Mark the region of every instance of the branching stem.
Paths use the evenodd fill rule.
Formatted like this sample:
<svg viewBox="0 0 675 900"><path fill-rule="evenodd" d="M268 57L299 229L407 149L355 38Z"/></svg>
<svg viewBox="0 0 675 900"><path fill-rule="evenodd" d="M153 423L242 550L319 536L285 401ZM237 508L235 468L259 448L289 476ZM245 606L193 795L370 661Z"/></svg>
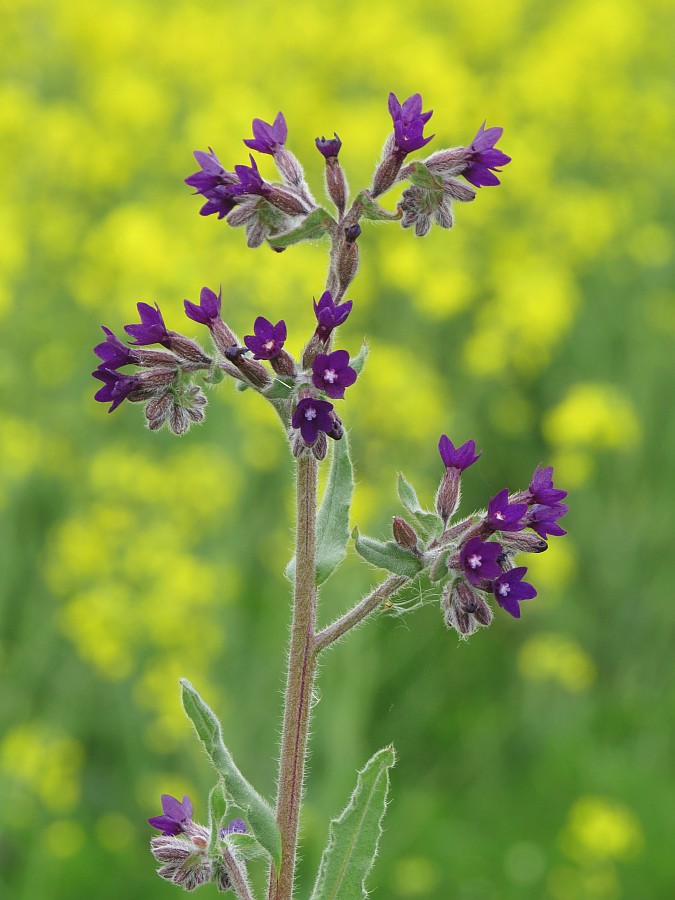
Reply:
<svg viewBox="0 0 675 900"><path fill-rule="evenodd" d="M317 634L314 643L315 652L318 653L327 648L370 615L386 600L399 590L409 579L403 576L392 575L384 581L354 607L340 618Z"/></svg>

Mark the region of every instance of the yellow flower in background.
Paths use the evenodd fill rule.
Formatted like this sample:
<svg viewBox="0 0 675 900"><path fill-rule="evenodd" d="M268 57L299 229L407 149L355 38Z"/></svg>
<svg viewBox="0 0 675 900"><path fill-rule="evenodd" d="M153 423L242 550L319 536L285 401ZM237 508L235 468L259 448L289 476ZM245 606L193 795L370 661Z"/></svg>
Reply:
<svg viewBox="0 0 675 900"><path fill-rule="evenodd" d="M570 811L568 820L560 836L560 844L567 856L579 863L586 863L606 861L623 861L635 858L644 849L644 836L641 824L635 814L625 805L612 799L599 796L584 796L577 800Z"/></svg>

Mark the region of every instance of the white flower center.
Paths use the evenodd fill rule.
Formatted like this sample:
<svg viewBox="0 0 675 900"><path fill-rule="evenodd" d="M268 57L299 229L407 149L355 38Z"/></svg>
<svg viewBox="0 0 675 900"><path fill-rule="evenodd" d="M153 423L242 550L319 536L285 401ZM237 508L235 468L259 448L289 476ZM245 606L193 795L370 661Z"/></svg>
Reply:
<svg viewBox="0 0 675 900"><path fill-rule="evenodd" d="M330 369L326 369L323 374L324 380L332 384L336 381L338 377L335 370Z"/></svg>
<svg viewBox="0 0 675 900"><path fill-rule="evenodd" d="M478 554L472 554L468 559L469 566L474 570L480 567L482 563L482 557Z"/></svg>
<svg viewBox="0 0 675 900"><path fill-rule="evenodd" d="M495 518L500 521L504 520L504 514L498 511L498 512L495 513Z"/></svg>
<svg viewBox="0 0 675 900"><path fill-rule="evenodd" d="M317 414L316 408L310 407L304 413L306 419L311 421L312 420L316 418Z"/></svg>
<svg viewBox="0 0 675 900"><path fill-rule="evenodd" d="M264 348L267 352L270 352L274 350L276 345L276 341L274 339L270 339L263 344Z"/></svg>
<svg viewBox="0 0 675 900"><path fill-rule="evenodd" d="M510 585L507 583L503 583L499 585L498 592L502 597L507 596L510 592Z"/></svg>

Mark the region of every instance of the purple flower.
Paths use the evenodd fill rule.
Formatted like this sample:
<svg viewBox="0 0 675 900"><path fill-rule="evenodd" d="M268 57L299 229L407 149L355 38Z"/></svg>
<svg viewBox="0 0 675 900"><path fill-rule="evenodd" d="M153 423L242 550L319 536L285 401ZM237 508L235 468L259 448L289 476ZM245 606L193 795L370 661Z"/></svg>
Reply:
<svg viewBox="0 0 675 900"><path fill-rule="evenodd" d="M471 439L456 449L451 441L446 435L442 435L439 441L438 448L442 459L447 469L454 468L463 471L475 463L482 453L482 451L476 452L475 441Z"/></svg>
<svg viewBox="0 0 675 900"><path fill-rule="evenodd" d="M318 150L326 159L337 158L342 145L343 144L335 132L333 139L327 139L323 136L315 139L315 143Z"/></svg>
<svg viewBox="0 0 675 900"><path fill-rule="evenodd" d="M494 595L499 605L515 618L520 618L519 601L531 599L537 595L536 589L530 584L522 580L527 571L527 567L517 567L499 575L494 581L492 587Z"/></svg>
<svg viewBox="0 0 675 900"><path fill-rule="evenodd" d="M235 174L225 170L220 163L214 152L210 149L209 153L202 151L194 151L194 155L202 170L185 178L185 183L195 188L197 194L201 194L207 199L207 203L200 209L200 214L206 216L217 213L220 220L234 208L235 203L229 190L230 186L238 182Z"/></svg>
<svg viewBox="0 0 675 900"><path fill-rule="evenodd" d="M156 343L164 344L170 338L157 303L154 307L142 302L138 302L137 307L142 323L136 325L132 324L124 327L125 332L135 339L132 343L136 345L144 345Z"/></svg>
<svg viewBox="0 0 675 900"><path fill-rule="evenodd" d="M326 341L333 330L345 322L352 308L352 301L347 301L341 304L335 304L329 291L325 291L320 298L318 303L314 300L313 304L318 326L317 324L316 334L321 340Z"/></svg>
<svg viewBox="0 0 675 900"><path fill-rule="evenodd" d="M246 833L247 831L246 825L243 819L239 818L235 818L225 827L220 829L219 836L224 839L227 835L235 833Z"/></svg>
<svg viewBox="0 0 675 900"><path fill-rule="evenodd" d="M212 290L205 286L200 293L200 300L199 304L195 304L187 300L184 300L185 313L188 318L201 324L207 325L210 329L220 317L220 313L222 296L222 288L217 296Z"/></svg>
<svg viewBox="0 0 675 900"><path fill-rule="evenodd" d="M491 580L501 574L501 569L497 560L504 550L498 542L484 542L477 536L470 539L460 550L460 563L469 581L476 585L485 580Z"/></svg>
<svg viewBox="0 0 675 900"><path fill-rule="evenodd" d="M152 817L148 819L149 824L158 829L165 835L178 835L185 831L185 825L192 821L193 806L189 797L185 794L181 803L171 795L162 794L161 801L164 815Z"/></svg>
<svg viewBox="0 0 675 900"><path fill-rule="evenodd" d="M107 368L100 367L91 374L105 385L96 392L95 399L100 402L112 402L108 412L112 412L135 390L140 386L140 379L136 376L125 375Z"/></svg>
<svg viewBox="0 0 675 900"><path fill-rule="evenodd" d="M277 357L282 350L287 334L286 324L282 319L275 325L263 317L257 317L254 323L254 335L248 335L244 337L244 342L247 348L254 353L255 360L269 360Z"/></svg>
<svg viewBox="0 0 675 900"><path fill-rule="evenodd" d="M530 507L525 517L525 524L533 529L541 538L545 539L547 535L562 536L568 533L556 522L568 512L569 508L566 504L561 503L557 503L551 506L539 504L535 504Z"/></svg>
<svg viewBox="0 0 675 900"><path fill-rule="evenodd" d="M523 530L526 526L522 520L527 511L528 507L526 503L509 503L509 490L505 488L489 500L486 520L488 525L495 531L514 532Z"/></svg>
<svg viewBox="0 0 675 900"><path fill-rule="evenodd" d="M502 171L496 166L502 166L510 162L512 158L493 147L504 132L502 127L492 127L485 130L485 121L479 129L470 146L469 164L462 173L465 179L477 187L501 184L494 171Z"/></svg>
<svg viewBox="0 0 675 900"><path fill-rule="evenodd" d="M530 483L529 488L532 503L548 506L553 506L563 499L567 496L567 490L555 489L553 485L553 467L549 466L544 468L537 466Z"/></svg>
<svg viewBox="0 0 675 900"><path fill-rule="evenodd" d="M389 94L388 107L394 126L394 137L397 148L407 154L421 148L431 140L434 135L425 138L422 133L425 125L431 117L433 111L422 113L422 99L420 94L416 93L411 96L401 105L393 92Z"/></svg>
<svg viewBox="0 0 675 900"><path fill-rule="evenodd" d="M328 435L334 430L334 420L332 415L333 405L327 401L317 399L311 397L300 400L292 417L292 426L299 430L306 445L310 446L314 444L320 432L324 432Z"/></svg>
<svg viewBox="0 0 675 900"><path fill-rule="evenodd" d="M329 354L318 354L314 360L312 366L313 373L312 382L318 389L322 390L330 397L334 399L342 399L346 388L352 385L356 381L357 373L349 364L350 359L349 354L346 350L337 350Z"/></svg>
<svg viewBox="0 0 675 900"><path fill-rule="evenodd" d="M137 363L138 359L137 353L132 349L128 347L110 330L104 326L100 326L106 335L106 340L95 347L93 352L103 361L98 368L104 368L110 370L114 370L122 366Z"/></svg>
<svg viewBox="0 0 675 900"><path fill-rule="evenodd" d="M241 165L234 166L238 182L228 188L229 193L233 197L245 194L256 194L262 196L269 193L270 187L262 178L259 172L256 162L252 155L249 155L251 166Z"/></svg>
<svg viewBox="0 0 675 900"><path fill-rule="evenodd" d="M244 140L245 145L250 148L259 152L273 155L276 149L284 145L287 137L287 126L282 112L279 112L271 125L258 118L253 118L252 127L254 138L250 139Z"/></svg>

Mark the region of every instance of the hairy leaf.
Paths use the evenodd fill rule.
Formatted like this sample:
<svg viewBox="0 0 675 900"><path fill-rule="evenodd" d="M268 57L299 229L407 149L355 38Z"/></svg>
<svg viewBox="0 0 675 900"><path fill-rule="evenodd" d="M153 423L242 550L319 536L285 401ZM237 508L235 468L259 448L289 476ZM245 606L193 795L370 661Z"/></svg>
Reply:
<svg viewBox="0 0 675 900"><path fill-rule="evenodd" d="M355 548L359 555L374 566L387 570L395 574L411 578L415 576L422 568L420 560L410 551L402 547L394 541L383 542L366 536L361 536L356 527L351 535L355 541Z"/></svg>
<svg viewBox="0 0 675 900"><path fill-rule="evenodd" d="M440 535L443 528L443 523L440 517L436 513L425 510L421 507L414 488L405 478L401 472L398 476L398 493L400 501L404 507L415 519L420 529L426 537Z"/></svg>
<svg viewBox="0 0 675 900"><path fill-rule="evenodd" d="M268 244L274 249L282 249L300 242L319 239L329 232L334 221L327 211L321 208L317 208L313 211L295 228L283 234L276 235L268 238Z"/></svg>
<svg viewBox="0 0 675 900"><path fill-rule="evenodd" d="M357 197L354 202L354 206L360 206L363 218L375 221L392 221L400 219L401 215L398 211L392 212L381 207L366 191L362 191Z"/></svg>
<svg viewBox="0 0 675 900"><path fill-rule="evenodd" d="M350 359L350 366L359 374L363 371L369 352L369 347L367 341L364 340L357 356Z"/></svg>

